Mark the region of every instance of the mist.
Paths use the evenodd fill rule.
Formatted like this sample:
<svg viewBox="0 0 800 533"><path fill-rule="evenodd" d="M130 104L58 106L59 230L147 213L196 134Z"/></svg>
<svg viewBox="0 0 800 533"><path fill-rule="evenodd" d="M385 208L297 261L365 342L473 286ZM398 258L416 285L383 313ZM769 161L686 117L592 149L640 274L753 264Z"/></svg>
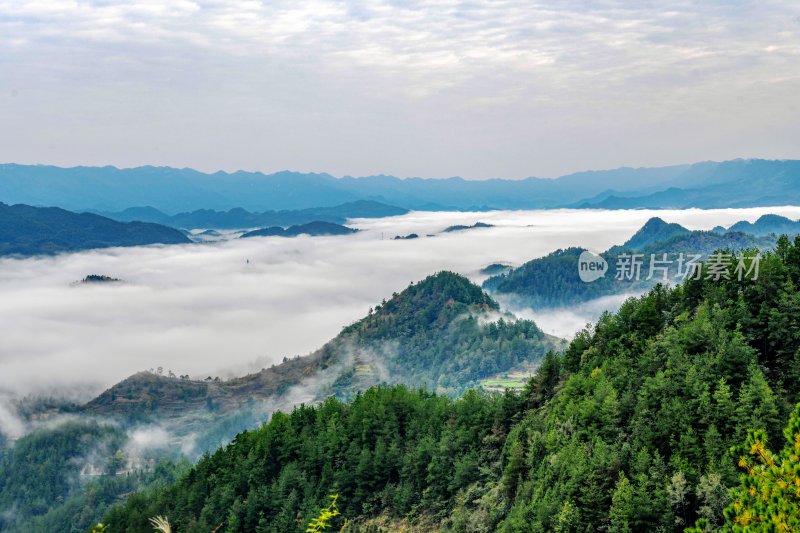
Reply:
<svg viewBox="0 0 800 533"><path fill-rule="evenodd" d="M518 306L512 299L502 295L495 295L499 304L518 317L532 320L546 333L559 337L570 340L574 337L576 333L598 320L604 311L614 312L629 298L637 296L642 293L626 293L622 294L605 296L568 307L541 309L534 309Z"/></svg>
<svg viewBox="0 0 800 533"><path fill-rule="evenodd" d="M560 248L577 245L600 251L626 240L652 215L696 229L708 229L771 212L799 219L800 207L731 210L639 211L570 210L466 213L414 212L398 217L349 221L361 231L350 236L236 239L204 244L107 249L59 256L0 260L0 319L5 327L0 340L0 390L5 396L75 394L85 400L138 370L159 367L195 377L238 375L280 362L284 356L304 355L317 348L385 298L434 272L451 269L479 282L486 278L478 270L491 263L500 262L516 265ZM619 298L557 312L513 309L516 314L536 320L546 332L568 337L607 307L619 306ZM23 429L8 402L0 402L0 421L4 433L18 435ZM88 274L103 274L124 280L122 284L73 284ZM495 227L440 234L452 224L473 224L479 220ZM419 234L419 239L394 241L394 235Z"/></svg>

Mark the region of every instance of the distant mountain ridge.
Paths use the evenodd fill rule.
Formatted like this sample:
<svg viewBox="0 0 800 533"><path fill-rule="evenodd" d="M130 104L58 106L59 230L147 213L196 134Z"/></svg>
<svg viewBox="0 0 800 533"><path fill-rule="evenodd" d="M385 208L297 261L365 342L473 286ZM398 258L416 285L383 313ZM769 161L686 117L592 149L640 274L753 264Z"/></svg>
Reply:
<svg viewBox="0 0 800 533"><path fill-rule="evenodd" d="M283 171L271 174L239 171L208 174L189 169L149 166L127 169L111 167L85 167L65 168L43 165L0 164L0 201L38 205L56 205L67 209L117 212L135 206L150 206L168 214L194 211L199 209L226 210L237 208L252 211L301 209L333 206L360 200L371 200L407 209L438 210L530 209L564 207L620 208L713 207L736 207L800 203L800 161L736 160L723 162L707 162L651 168L621 168L610 170L579 172L555 179L529 178L518 180L493 179L485 180L402 178L390 176L345 177L337 178L332 175Z"/></svg>
<svg viewBox="0 0 800 533"><path fill-rule="evenodd" d="M585 208L622 209L656 209L715 208L738 208L758 206L800 205L800 160L737 160L720 163L710 172L694 183L687 183L680 186L675 182L662 190L643 195L617 192L604 198L597 198L580 202L575 206Z"/></svg>
<svg viewBox="0 0 800 533"><path fill-rule="evenodd" d="M727 231L739 231L755 235L763 236L771 234L800 234L800 221L793 221L785 217L773 214L768 214L760 217L753 223L746 221L741 221L731 226Z"/></svg>
<svg viewBox="0 0 800 533"><path fill-rule="evenodd" d="M473 229L488 228L494 227L492 226L494 225L478 221L472 225L453 225L446 228L441 233L446 233L464 231Z"/></svg>
<svg viewBox="0 0 800 533"><path fill-rule="evenodd" d="M18 255L22 256L59 253L118 246L134 246L156 244L178 244L191 242L185 235L176 229L152 223L138 222L123 223L89 213L78 214L58 208L39 208L26 205L7 205L0 202L0 255Z"/></svg>
<svg viewBox="0 0 800 533"><path fill-rule="evenodd" d="M350 218L379 218L407 214L409 210L370 200L358 200L334 206L292 210L257 212L251 212L241 208L236 208L225 211L217 211L209 209L202 209L170 215L151 207L133 207L117 212L95 212L103 216L124 222L133 221L152 222L178 228L201 228L236 229L275 226L284 227L318 221L343 224Z"/></svg>
<svg viewBox="0 0 800 533"><path fill-rule="evenodd" d="M338 235L345 235L357 232L358 230L334 223L321 221L314 221L308 223L295 225L285 228L278 226L274 226L255 230L244 233L240 238L246 238L266 236L295 237L301 235L319 236Z"/></svg>

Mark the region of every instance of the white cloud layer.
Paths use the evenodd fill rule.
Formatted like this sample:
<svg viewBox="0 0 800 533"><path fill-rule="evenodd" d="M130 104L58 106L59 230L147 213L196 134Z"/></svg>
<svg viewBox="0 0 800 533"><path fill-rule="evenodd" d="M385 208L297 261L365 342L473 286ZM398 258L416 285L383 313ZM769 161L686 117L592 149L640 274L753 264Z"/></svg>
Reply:
<svg viewBox="0 0 800 533"><path fill-rule="evenodd" d="M450 269L482 281L479 269L492 262L519 264L562 247L578 245L600 250L625 240L653 214L694 229L706 229L771 212L800 218L800 208L760 208L756 209L701 211L551 211L467 213L414 212L400 217L353 221L363 232L342 237L250 238L208 244L110 249L52 257L0 260L0 391L16 396L80 391L87 398L136 371L159 367L194 376L241 374L317 348L381 300L436 271ZM548 333L570 335L598 312L589 306L560 314L532 315ZM72 282L94 272L124 279L125 284L71 286ZM453 224L471 224L477 221L491 222L495 227L423 237ZM20 427L11 427L14 412L0 409L0 421L10 435L19 433ZM417 240L392 241L391 237L414 232L423 236Z"/></svg>
<svg viewBox="0 0 800 533"><path fill-rule="evenodd" d="M800 90L800 4L788 0L692 2L488 0L376 1L287 0L270 2L222 0L172 1L0 0L0 160L73 164L167 164L214 169L310 170L358 174L501 176L515 177L630 164L653 164L750 156L795 157L800 113L795 96Z"/></svg>

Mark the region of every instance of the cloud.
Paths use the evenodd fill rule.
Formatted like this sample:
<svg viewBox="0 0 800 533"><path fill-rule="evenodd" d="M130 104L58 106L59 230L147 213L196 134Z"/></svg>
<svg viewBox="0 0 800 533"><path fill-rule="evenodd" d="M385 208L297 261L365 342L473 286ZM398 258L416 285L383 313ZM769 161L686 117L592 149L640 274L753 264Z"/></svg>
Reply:
<svg viewBox="0 0 800 533"><path fill-rule="evenodd" d="M25 434L26 430L26 424L19 416L10 398L5 395L0 395L0 436L13 440L18 438ZM3 439L0 439L1 444Z"/></svg>
<svg viewBox="0 0 800 533"><path fill-rule="evenodd" d="M133 430L129 434L129 439L126 446L126 450L134 454L140 454L145 451L153 449L163 448L167 446L170 442L171 437L168 431L158 426L147 426Z"/></svg>
<svg viewBox="0 0 800 533"><path fill-rule="evenodd" d="M241 375L290 357L310 353L338 334L342 327L364 316L374 304L434 272L449 268L481 282L480 268L498 261L517 265L561 247L577 245L600 249L625 241L652 215L699 230L744 219L755 220L761 213L772 212L800 218L800 208L762 208L744 210L688 211L554 211L463 213L415 212L399 217L352 222L363 231L344 237L254 238L205 244L110 249L50 257L0 260L0 323L4 324L0 345L0 390L17 397L32 394L56 395L66 393L85 400L136 371L158 367L197 377ZM72 282L94 272L123 279L125 284L72 286ZM546 331L567 335L584 324L565 319L560 326L551 324L546 315L533 315ZM0 411L3 433L14 435L21 431L16 417L8 409ZM470 224L485 221L496 227L441 234L436 234L452 224ZM422 238L395 242L390 237L415 232Z"/></svg>
<svg viewBox="0 0 800 533"><path fill-rule="evenodd" d="M513 313L522 318L532 320L546 333L566 339L572 339L574 335L588 325L594 324L605 311L615 312L627 298L638 296L638 292L626 294L606 296L570 307L565 307L542 310L537 310L518 306L502 295L498 295L497 299L500 304L505 306Z"/></svg>
<svg viewBox="0 0 800 533"><path fill-rule="evenodd" d="M271 2L222 0L174 1L0 0L0 112L7 113L7 134L0 133L0 158L40 162L193 165L207 170L244 168L317 170L343 174L393 173L405 175L527 176L596 167L746 156L790 156L799 110L793 102L800 80L795 68L800 52L800 9L795 2L640 2L613 0L603 2L500 0L373 1L289 0Z"/></svg>

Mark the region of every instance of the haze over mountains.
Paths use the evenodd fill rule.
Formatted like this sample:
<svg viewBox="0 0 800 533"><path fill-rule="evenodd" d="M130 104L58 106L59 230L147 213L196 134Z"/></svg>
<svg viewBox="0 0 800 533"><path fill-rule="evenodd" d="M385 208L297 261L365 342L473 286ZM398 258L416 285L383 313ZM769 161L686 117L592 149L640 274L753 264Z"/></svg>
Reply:
<svg viewBox="0 0 800 533"><path fill-rule="evenodd" d="M800 160L734 160L650 168L626 168L575 173L555 179L487 180L400 178L390 176L346 177L285 171L267 175L259 172L244 172L206 174L194 170L163 167L141 167L129 169L110 167L86 167L64 168L41 165L31 166L12 164L0 165L0 199L6 202L45 206L54 205L73 210L121 211L133 207L149 206L168 214L204 209L221 210L240 208L251 211L298 209L327 207L360 200L374 200L402 208L419 210L524 209L564 207L629 208L737 207L765 205L785 205L800 202Z"/></svg>
<svg viewBox="0 0 800 533"><path fill-rule="evenodd" d="M499 305L477 286L464 277L450 272L439 272L409 287L370 309L367 316L343 328L340 334L307 356L284 359L282 363L249 375L224 381L217 379L193 380L142 373L132 376L104 392L83 408L87 413L134 418L143 416L180 417L197 410L228 413L285 395L290 387L305 386L309 400L318 400L333 395L345 398L356 392L383 383L400 383L453 395L480 384L480 380L525 365L534 364L550 349L556 346L555 338L547 337L532 321L518 320L513 315L500 313Z"/></svg>
<svg viewBox="0 0 800 533"><path fill-rule="evenodd" d="M405 214L409 210L369 200L359 200L334 206L289 210L257 212L251 212L241 208L235 208L225 211L218 211L210 209L201 209L169 215L151 207L133 207L117 212L98 212L96 213L122 222L137 221L151 222L178 228L200 228L237 229L267 226L286 226L316 222L325 222L344 224L349 218L378 218Z"/></svg>
<svg viewBox="0 0 800 533"><path fill-rule="evenodd" d="M331 396L346 399L380 384L406 384L454 397L488 377L518 368L530 368L557 344L532 322L499 313L499 305L466 278L450 272L440 272L412 285L372 308L365 317L344 328L341 333L308 356L291 358L252 374L228 380L200 379L142 371L114 385L85 405L32 403L29 418L58 419L58 415L83 416L81 423L63 424L50 431L40 431L19 440L19 450L34 449L25 456L0 457L0 508L8 508L21 498L25 503L17 513L0 514L0 530L48 530L44 523L65 520L63 513L80 514L63 501L85 496L82 484L53 483L51 501L40 501L28 495L41 490L8 473L17 473L32 466L25 458L39 453L47 466L29 474L35 479L77 476L78 465L87 464L84 469L108 472L111 460L116 456L115 472L143 466L134 446L136 430L157 435L164 447L169 443L174 451L180 449L192 456L228 443L240 431L260 425L278 408L288 410L301 402L314 403ZM127 482L120 487L114 484L102 491L114 496L98 503L91 496L82 517L69 518L87 528L87 515L98 518L115 497L135 489ZM70 458L64 447L69 447L74 456L92 449L91 441L100 443L90 456ZM113 422L108 430L97 422ZM111 436L113 443L101 442Z"/></svg>
<svg viewBox="0 0 800 533"><path fill-rule="evenodd" d="M120 497L152 484L155 475L172 483L181 470L160 462L185 452L190 458L228 442L240 429L259 426L274 409L288 410L298 403L315 403L329 396L360 402L358 392L380 383L404 384L457 397L469 387L491 388L493 383L522 385L548 349L560 347L538 324L504 315L495 300L463 276L442 271L399 291L376 306L381 296L371 299L352 325L316 344L308 356L264 361L256 372L230 379L151 372L132 375L80 407L37 400L38 405L18 404L27 434L0 456L0 508L18 510L0 518L10 531L49 531L82 530ZM131 283L97 283L92 286L64 289L67 313L79 321L64 320L53 297L39 325L58 321L76 330L73 338L58 337L57 345L96 354L79 365L83 377L101 360L120 378L132 370L120 371L124 362L123 345L135 338L133 351L140 368L152 365L153 348L164 344L160 330L174 336L167 347L192 362L202 359L207 344L218 342L210 357L230 364L247 345L246 336L255 331L259 351L271 349L277 341L270 309L294 319L284 323L284 330L302 324L303 337L309 337L320 315L301 316L285 305L253 306L253 298L287 290L287 279L266 268L287 259L306 297L344 313L342 301L325 297L324 285L342 282L332 269L318 270L342 259L359 286L387 285L381 278L394 267L406 281L412 269L402 263L429 248L437 266L460 256L462 273L487 263L486 258L509 259L513 265L546 252L534 247L550 235L557 243L594 232L579 244L606 242L603 231L618 231L623 245L640 251L717 246L721 243L770 244L774 237L759 238L738 232L695 231L654 217L641 227L648 213L641 211L610 213L600 222L595 211L567 210L554 212L410 213L403 218L360 220L358 234L334 239L237 239L215 246L206 245L122 250L109 254L70 254L60 258L12 262L8 271L51 268L68 280L79 279L68 270L71 262L112 267L101 270ZM797 226L792 219L771 215L764 208L756 210L691 213L659 212L664 218L697 227L691 216L704 217L704 226L745 227L759 232ZM26 336L25 310L12 309L20 324L9 321L6 346L26 350L46 335L43 327ZM437 235L402 243L377 238L380 232L421 218L420 235ZM182 318L160 304L176 296L163 262L174 263L188 311ZM487 418L483 437L463 440L497 449L508 436ZM84 340L106 336L90 325L114 323L115 344L103 351ZM114 315L137 295L143 296L137 312ZM539 275L553 293L565 294L565 286ZM439 445L440 456L460 463L467 460ZM498 395L499 401L524 402L526 396ZM617 394L591 394L586 398L608 398L612 407ZM586 365L585 374L596 380L596 363ZM523 415L508 412L508 430ZM167 508L172 518L180 515L160 502L151 515ZM6 293L9 297L37 290L31 282L18 293ZM624 229L628 217L635 217L639 228ZM575 261L569 261L563 271L575 275ZM796 219L797 209L775 209ZM115 421L115 426L97 425L96 418ZM467 392L465 406L482 396ZM734 216L745 216L755 223L739 224ZM297 305L291 293L279 301ZM22 381L20 365L9 373ZM153 332L155 344L139 343ZM236 323L233 335L221 325ZM56 429L35 429L51 421ZM247 322L251 305L257 321ZM60 425L64 416L81 419ZM313 249L318 255L303 255L303 248ZM463 479L467 486L475 479L472 473ZM500 469L486 480L501 479ZM276 533L292 530L274 526ZM514 217L532 217L514 223Z"/></svg>
<svg viewBox="0 0 800 533"><path fill-rule="evenodd" d="M408 288L351 326L309 358L293 359L275 367L292 370L290 384L326 372L332 379L316 383L311 392L344 396L384 380L383 375L413 386L373 387L344 401L334 398L275 415L259 429L240 433L229 445L201 458L188 472L138 442L178 447L162 427L117 425L106 427L90 420L75 421L28 435L0 459L0 507L16 511L0 514L0 527L13 532L84 531L100 517L117 532L149 532L149 517L167 515L177 531L202 533L224 525L231 531L299 532L332 491L342 497L342 514L357 524L357 532L408 531L422 523L425 531L560 531L566 507L573 530L662 531L681 533L699 518L720 524L732 498L748 489L731 454L756 427L761 442L779 442L784 419L800 398L797 374L800 339L796 337L800 243L787 243L765 257L764 277L744 286L733 280L693 279L676 288L657 287L584 331L559 353L548 353L520 393L488 394L469 390L455 400L411 387L433 381L437 390L458 396L445 382L453 380L463 384L494 370L485 364L539 360L548 343L533 323L480 322L476 317L497 307L492 300L462 277L444 271ZM180 413L182 405L206 412L205 430L234 430L243 417L218 426L220 412L238 404L246 414L250 395L279 387L257 374L228 382L184 382L180 378L138 375L105 392L80 410L109 415ZM781 460L798 462L790 447L800 439L798 406ZM359 361L361 351L395 340L403 353L382 349ZM655 222L647 233L675 231ZM677 500L674 494L698 494ZM389 372L375 372L376 363Z"/></svg>
<svg viewBox="0 0 800 533"><path fill-rule="evenodd" d="M7 239L24 240L39 233L52 241L64 234L74 240L63 250L150 243L120 240L129 229L149 230L151 239L175 237L177 243L188 240L176 227L274 225L252 233L257 235L354 233L337 239L297 239L285 244L283 239L237 239L215 245L152 248L29 260L46 269L75 262L109 267L96 272L117 275L130 284L97 274L84 279L95 283L70 284L67 309L79 322L64 321L56 305L39 314L47 321L63 320L60 336L75 328L73 341L64 336L54 340L62 349L79 346L93 366L111 352L115 359L107 361L120 380L125 339L134 339L136 361L154 357L154 348L165 344L158 332L167 331L180 354L199 360L211 342L219 343L213 359L242 359L250 329L259 332L258 351L272 349L276 343L274 317L253 302L254 295L286 290L287 282L269 265L290 263L305 296L330 304L321 285L337 281L336 270L320 271L317 266L345 259L346 269L362 285L377 285L392 268L412 276L402 261L425 261L426 253L435 259L424 271L437 271L444 262L471 252L477 255L455 271L475 273L490 260L518 264L545 253L532 243L557 235L561 244L571 228L582 235L595 232L594 244L608 238L597 233L600 226L625 236L619 249L649 251L774 245L774 231L792 231L800 222L770 214L762 209L747 211L747 223L711 211L704 212L718 227L711 231L695 231L653 217L632 237L623 229L625 217L645 217L641 211L612 214L601 224L595 211L496 211L485 213L413 212L381 199L358 199L327 207L259 211L202 209L170 215L155 208L129 208L108 214L123 220L152 219L167 225L116 221L94 214L22 205L0 206L21 224L7 224ZM363 391L380 384L404 384L456 397L473 387L491 390L521 387L548 350L564 347L535 323L502 312L499 303L462 275L441 271L381 302L352 324L308 355L262 362L263 370L227 379L156 372L138 372L81 406L36 399L31 406L20 401L11 415L25 417L17 444L0 449L0 508L18 510L0 515L0 529L39 531L82 530L121 497L155 483L173 482L181 470L177 458L217 449L242 429L257 427L276 409L287 410L300 403L316 403L330 396L358 402ZM513 294L541 306L542 287L559 298L575 296L573 289L605 289L577 297L617 294L617 285L573 283L562 275L575 275L575 256L553 262L554 254L510 271L503 288L485 285L505 297ZM22 315L22 335L9 327L7 345L28 350L46 334L26 335L25 311L14 310L13 315ZM115 324L113 349L101 350L92 342L107 337L90 323ZM158 310L158 303L182 294L189 313L174 319L171 308ZM382 240L403 228L416 230L422 237L406 243ZM288 322L288 331L300 323L306 338L321 317L314 315ZM134 295L142 297L139 312L112 317L116 309L130 305ZM288 316L296 303L289 293L273 311ZM174 263L181 287L172 288L164 262ZM358 232L337 223L355 216ZM247 322L250 308L257 309L256 322ZM500 441L500 437L488 435L476 442ZM221 324L233 324L237 328L232 336ZM19 365L10 374L22 380ZM797 218L797 211L774 209ZM525 272L536 273L533 287ZM141 341L153 332L153 345ZM516 217L533 217L526 222L513 222ZM19 260L19 269L35 268ZM52 247L49 240L30 242ZM63 417L80 417L64 424ZM89 373L84 361L80 375ZM56 429L40 429L52 422Z"/></svg>

